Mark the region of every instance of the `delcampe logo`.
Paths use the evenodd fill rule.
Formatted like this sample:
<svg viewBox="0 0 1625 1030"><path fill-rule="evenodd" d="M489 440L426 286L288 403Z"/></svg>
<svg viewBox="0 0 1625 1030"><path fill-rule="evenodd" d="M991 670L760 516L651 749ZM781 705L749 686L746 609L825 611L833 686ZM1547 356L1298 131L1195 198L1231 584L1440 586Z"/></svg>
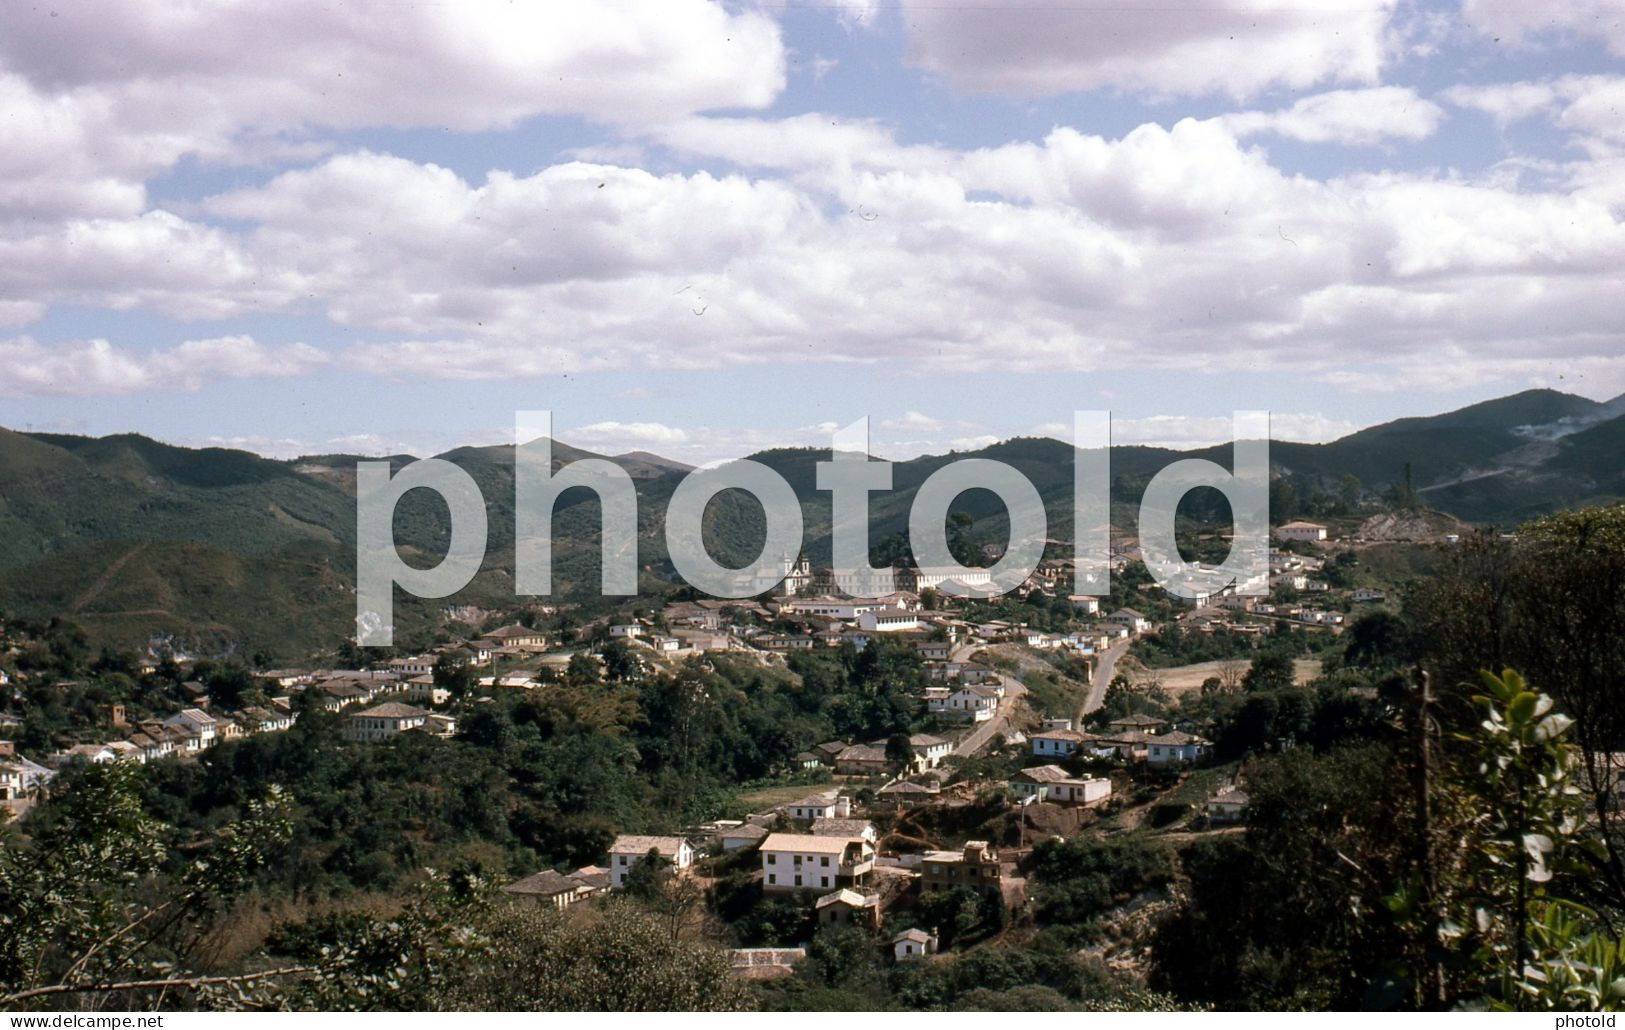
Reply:
<svg viewBox="0 0 1625 1030"><path fill-rule="evenodd" d="M1245 410L1232 415L1232 468L1202 459L1178 459L1159 471L1145 488L1138 514L1138 542L1144 562L1158 586L1177 597L1200 598L1229 589L1248 597L1267 594L1269 459L1269 413ZM358 462L357 641L364 646L392 645L394 588L424 599L450 596L468 584L482 567L488 536L487 501L468 472L443 459L420 459L392 474L389 461ZM1038 491L1027 477L1004 461L965 457L940 467L919 487L911 503L907 543L919 567L946 571L938 591L954 596L989 597L1011 592L1036 571L1050 536L1049 517ZM771 587L745 572L770 555L800 553L804 535L801 502L788 482L768 465L740 458L697 468L680 480L663 514L669 558L683 583L717 598L744 598ZM584 486L600 499L602 595L630 595L637 592L637 496L629 473L604 458L581 459L553 468L551 411L525 411L515 419L515 590L520 597L552 595L552 521L555 504L563 491ZM816 489L830 494L832 567L849 596L869 599L894 592L892 571L869 565L869 494L892 489L892 462L870 458L866 416L833 434L830 458L816 464ZM1111 421L1109 411L1074 412L1072 532L1075 594L1103 596L1110 590ZM948 550L947 517L956 498L974 488L995 493L1008 512L1008 541L1002 556L986 569L964 566ZM718 563L703 545L702 520L710 499L732 489L754 496L765 514L766 535L756 560L736 569ZM440 563L422 570L404 563L395 546L392 517L401 498L412 489L428 489L442 497L450 513L450 541ZM1228 557L1219 565L1185 561L1176 542L1176 512L1187 493L1203 486L1223 492L1232 513L1233 535Z"/></svg>

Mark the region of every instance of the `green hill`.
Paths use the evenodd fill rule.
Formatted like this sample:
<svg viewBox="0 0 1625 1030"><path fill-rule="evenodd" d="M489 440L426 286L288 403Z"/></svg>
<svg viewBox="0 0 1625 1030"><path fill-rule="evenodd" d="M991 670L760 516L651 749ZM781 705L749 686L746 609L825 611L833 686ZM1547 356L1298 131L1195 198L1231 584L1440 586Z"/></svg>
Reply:
<svg viewBox="0 0 1625 1030"><path fill-rule="evenodd" d="M101 639L128 645L166 637L209 649L252 648L290 655L338 645L351 632L355 542L355 456L324 455L279 462L236 450L180 448L133 434L95 438L0 430L0 609L32 618L66 613ZM1602 404L1548 390L1534 390L1435 416L1396 420L1326 444L1272 443L1274 473L1306 491L1335 492L1355 476L1365 502L1403 483L1407 465L1420 502L1471 521L1507 523L1565 506L1625 496L1625 403ZM932 455L894 464L892 491L871 496L871 542L904 533L914 494L930 474L958 458L985 457L1009 463L1029 478L1047 505L1053 539L1071 538L1072 452L1069 444L1045 438L1016 438L973 452ZM460 596L442 601L398 600L398 623L406 635L432 630L447 604L511 605L514 539L512 447L464 447L441 456L467 470L486 496L490 533L484 570ZM554 522L556 595L597 602L599 509L592 493L580 489L561 496ZM638 560L646 583L672 578L664 540L664 510L687 467L644 452L612 458L632 475L639 500ZM806 550L816 564L829 562L830 497L816 488L816 464L827 452L791 447L752 455L784 476L802 501ZM739 567L754 557L765 531L756 501L731 492L717 497L706 513L705 539L719 561ZM414 490L400 504L395 521L398 546L413 563L430 563L443 551L449 535L446 506L434 495ZM1141 491L1152 475L1183 454L1162 448L1119 447L1112 450L1113 522L1131 531ZM961 495L956 507L975 517L977 540L1002 540L1005 516L998 499L982 490ZM557 460L599 456L555 442ZM1189 452L1228 465L1226 445ZM413 459L390 457L396 469Z"/></svg>

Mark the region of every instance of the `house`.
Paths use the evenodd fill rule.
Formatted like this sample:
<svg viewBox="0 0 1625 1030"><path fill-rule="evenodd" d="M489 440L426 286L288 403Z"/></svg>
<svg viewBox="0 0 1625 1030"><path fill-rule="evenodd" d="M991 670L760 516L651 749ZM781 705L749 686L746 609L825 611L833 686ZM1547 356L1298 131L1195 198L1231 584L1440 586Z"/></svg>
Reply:
<svg viewBox="0 0 1625 1030"><path fill-rule="evenodd" d="M938 796L939 790L934 784L928 786L900 780L882 787L877 793L876 804L881 806L901 808L907 805L917 804L933 800Z"/></svg>
<svg viewBox="0 0 1625 1030"><path fill-rule="evenodd" d="M1099 598L1092 595L1074 595L1067 596L1075 612L1086 615L1098 615L1100 610Z"/></svg>
<svg viewBox="0 0 1625 1030"><path fill-rule="evenodd" d="M1146 741L1150 735L1135 731L1096 736L1087 741L1085 745L1091 753L1101 757L1116 757L1126 761L1135 761L1144 759L1146 755Z"/></svg>
<svg viewBox="0 0 1625 1030"><path fill-rule="evenodd" d="M922 660L931 661L943 661L949 659L950 645L945 641L939 641L927 640L914 642L911 646Z"/></svg>
<svg viewBox="0 0 1625 1030"><path fill-rule="evenodd" d="M916 767L922 769L936 768L942 760L952 753L953 743L926 733L910 735L910 745L914 753Z"/></svg>
<svg viewBox="0 0 1625 1030"><path fill-rule="evenodd" d="M1092 805L1105 800L1112 792L1111 781L1105 778L1076 778L1058 766L1046 765L1022 770L1013 776L1009 782L1010 789L1022 798L1035 797L1039 800L1057 803Z"/></svg>
<svg viewBox="0 0 1625 1030"><path fill-rule="evenodd" d="M781 613L791 615L815 615L824 616L844 621L855 621L861 614L887 607L878 601L851 600L824 596L818 597L788 599L780 608Z"/></svg>
<svg viewBox="0 0 1625 1030"><path fill-rule="evenodd" d="M635 623L611 625L608 630L611 639L628 639L641 637L644 633L644 627Z"/></svg>
<svg viewBox="0 0 1625 1030"><path fill-rule="evenodd" d="M552 870L543 870L501 887L502 891L517 900L536 905L548 905L561 910L580 900L584 896L583 886L579 881Z"/></svg>
<svg viewBox="0 0 1625 1030"><path fill-rule="evenodd" d="M722 831L720 838L721 847L724 852L735 851L759 845L769 832L765 827L751 823L744 823L736 827Z"/></svg>
<svg viewBox="0 0 1625 1030"><path fill-rule="evenodd" d="M1291 521L1275 528L1274 534L1277 539L1283 541L1320 542L1327 540L1327 527L1323 525L1304 521Z"/></svg>
<svg viewBox="0 0 1625 1030"><path fill-rule="evenodd" d="M995 716L998 707L999 691L991 687L978 685L963 687L948 696L942 713L953 719L975 723L989 720Z"/></svg>
<svg viewBox="0 0 1625 1030"><path fill-rule="evenodd" d="M430 715L427 711L399 702L386 702L348 716L343 727L343 736L349 742L375 742L385 740L399 733L424 727Z"/></svg>
<svg viewBox="0 0 1625 1030"><path fill-rule="evenodd" d="M610 889L610 871L604 867L594 866L584 866L569 874L569 878L577 883L580 888L580 898L585 898L598 894L606 892Z"/></svg>
<svg viewBox="0 0 1625 1030"><path fill-rule="evenodd" d="M918 612L895 608L885 608L862 612L857 619L859 628L868 633L905 631L918 629L920 625Z"/></svg>
<svg viewBox="0 0 1625 1030"><path fill-rule="evenodd" d="M813 649L816 643L813 637L802 635L765 635L757 638L753 641L756 645L766 650L777 651L786 651L809 650Z"/></svg>
<svg viewBox="0 0 1625 1030"><path fill-rule="evenodd" d="M255 672L251 676L257 680L264 682L267 686L282 690L286 690L298 685L309 682L311 674L302 670L280 669L275 669Z"/></svg>
<svg viewBox="0 0 1625 1030"><path fill-rule="evenodd" d="M1246 818L1250 799L1246 792L1234 784L1228 784L1207 799L1206 807L1209 821L1215 824L1231 824L1243 822Z"/></svg>
<svg viewBox="0 0 1625 1030"><path fill-rule="evenodd" d="M213 746L217 735L217 720L199 708L188 708L162 721L165 726L180 729L185 735L184 750L190 753L198 752Z"/></svg>
<svg viewBox="0 0 1625 1030"><path fill-rule="evenodd" d="M1107 621L1125 628L1132 634L1140 634L1146 632L1150 627L1150 623L1147 617L1136 610L1125 607L1114 612L1107 617Z"/></svg>
<svg viewBox="0 0 1625 1030"><path fill-rule="evenodd" d="M142 749L127 740L110 741L104 746L114 753L115 760L122 761L133 761L142 763L146 760Z"/></svg>
<svg viewBox="0 0 1625 1030"><path fill-rule="evenodd" d="M658 836L621 835L616 838L609 849L611 886L616 889L624 888L627 874L653 850L669 862L674 870L680 872L689 868L694 860L693 851L687 841L679 837Z"/></svg>
<svg viewBox="0 0 1625 1030"><path fill-rule="evenodd" d="M824 795L815 795L795 801L786 806L785 811L791 819L804 821L828 818L844 818L850 814L850 800L843 797L838 798Z"/></svg>
<svg viewBox="0 0 1625 1030"><path fill-rule="evenodd" d="M811 770L819 768L823 764L819 755L809 751L803 751L794 756L790 763L793 768L801 770Z"/></svg>
<svg viewBox="0 0 1625 1030"><path fill-rule="evenodd" d="M392 659L386 665L389 672L400 678L404 678L432 673L436 658L430 655L421 655L413 657L407 657Z"/></svg>
<svg viewBox="0 0 1625 1030"><path fill-rule="evenodd" d="M22 807L19 803L25 803L54 778L55 773L16 753L13 743L9 741L0 741L0 799L8 810L17 811Z"/></svg>
<svg viewBox="0 0 1625 1030"><path fill-rule="evenodd" d="M516 623L498 629L484 635L484 639L495 643L500 647L514 647L533 648L546 646L546 639L544 634Z"/></svg>
<svg viewBox="0 0 1625 1030"><path fill-rule="evenodd" d="M652 634L644 639L650 648L658 653L675 653L683 648L683 641L675 637L657 634Z"/></svg>
<svg viewBox="0 0 1625 1030"><path fill-rule="evenodd" d="M237 720L248 733L267 732L280 732L291 728L295 720L292 712L256 706L251 706L238 713Z"/></svg>
<svg viewBox="0 0 1625 1030"><path fill-rule="evenodd" d="M106 764L117 760L117 754L105 745L91 744L79 744L71 747L48 760L53 761L60 765L65 765L72 762L84 762L92 764Z"/></svg>
<svg viewBox="0 0 1625 1030"><path fill-rule="evenodd" d="M1153 733L1158 731L1166 725L1166 720L1141 713L1137 713L1111 720L1108 724L1111 729L1120 733Z"/></svg>
<svg viewBox="0 0 1625 1030"><path fill-rule="evenodd" d="M1384 601L1385 597L1384 591L1375 588L1363 587L1354 590L1351 595L1354 602L1360 603Z"/></svg>
<svg viewBox="0 0 1625 1030"><path fill-rule="evenodd" d="M873 824L867 820L846 818L820 818L813 821L810 832L816 836L829 836L847 838L861 838L871 843L877 841L877 832Z"/></svg>
<svg viewBox="0 0 1625 1030"><path fill-rule="evenodd" d="M991 570L987 568L970 568L957 566L941 567L902 567L897 570L897 584L899 589L917 594L926 589L939 589L950 583L948 592L953 592L956 587L962 594L965 588L977 588L976 593L987 594L991 583Z"/></svg>
<svg viewBox="0 0 1625 1030"><path fill-rule="evenodd" d="M812 748L812 753L818 756L822 763L829 766L833 766L837 755L851 746L848 742L838 740L821 743Z"/></svg>
<svg viewBox="0 0 1625 1030"><path fill-rule="evenodd" d="M857 926L871 931L879 929L881 918L880 894L865 893L847 888L840 888L819 898L814 905L815 921L819 927L838 926Z"/></svg>
<svg viewBox="0 0 1625 1030"><path fill-rule="evenodd" d="M762 842L761 849L764 891L775 892L815 889L828 890L841 885L859 882L873 867L876 854L872 845L861 837L820 836L808 834L772 833Z"/></svg>
<svg viewBox="0 0 1625 1030"><path fill-rule="evenodd" d="M1210 742L1198 736L1176 730L1168 733L1145 737L1146 754L1147 762L1153 765L1187 765L1195 763L1206 756L1210 747Z"/></svg>
<svg viewBox="0 0 1625 1030"><path fill-rule="evenodd" d="M868 745L859 744L847 748L835 757L835 772L844 775L872 775L883 774L890 770L891 764L884 750Z"/></svg>
<svg viewBox="0 0 1625 1030"><path fill-rule="evenodd" d="M156 738L144 732L137 732L129 737L129 742L140 750L143 762L154 761L170 753L170 746L166 735Z"/></svg>
<svg viewBox="0 0 1625 1030"><path fill-rule="evenodd" d="M1032 746L1032 754L1037 757L1060 758L1068 757L1081 747L1084 742L1090 738L1078 731L1068 728L1048 730L1034 734L1029 738Z"/></svg>
<svg viewBox="0 0 1625 1030"><path fill-rule="evenodd" d="M979 893L1002 893L1002 874L996 851L985 841L968 841L962 851L929 851L924 854L921 865L921 891L950 891L960 887L967 887Z"/></svg>
<svg viewBox="0 0 1625 1030"><path fill-rule="evenodd" d="M910 928L896 935L891 941L895 962L918 961L936 953L938 945L938 938L917 928Z"/></svg>
<svg viewBox="0 0 1625 1030"><path fill-rule="evenodd" d="M456 735L456 721L454 717L430 712L421 731L443 739L450 739Z"/></svg>

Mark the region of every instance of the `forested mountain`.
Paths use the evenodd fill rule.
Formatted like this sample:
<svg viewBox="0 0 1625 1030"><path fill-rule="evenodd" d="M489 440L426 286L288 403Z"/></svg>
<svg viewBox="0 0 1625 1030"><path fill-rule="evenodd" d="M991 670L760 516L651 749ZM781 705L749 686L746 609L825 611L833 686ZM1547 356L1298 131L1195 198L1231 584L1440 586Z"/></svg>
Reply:
<svg viewBox="0 0 1625 1030"><path fill-rule="evenodd" d="M127 646L170 635L205 648L264 647L294 652L335 645L348 634L353 616L355 455L329 455L279 462L237 450L176 448L135 434L95 438L0 431L0 609L33 617L65 614L97 637ZM1549 390L1533 390L1436 416L1400 419L1324 444L1272 443L1276 517L1337 515L1424 505L1472 521L1504 524L1564 507L1625 497L1625 397L1606 404ZM898 552L914 493L934 471L961 457L1007 461L1034 482L1050 511L1050 536L1071 538L1072 469L1070 444L1043 438L1018 438L970 452L925 456L894 464L892 491L871 496L871 541L879 553ZM512 604L513 474L511 447L460 448L440 456L467 470L486 495L490 533L485 571L458 597L444 602L401 599L398 622L408 630L433 623L444 604ZM666 502L689 466L638 451L611 458L632 475L640 501L638 553L650 588L670 580L662 522ZM585 490L562 497L555 526L557 595L590 598L598 580L597 505ZM829 496L815 488L816 464L827 452L781 448L751 456L783 474L803 503L807 551L816 563L828 561ZM725 494L708 511L707 542L721 561L742 566L755 554L762 532L760 508L752 501ZM1131 445L1112 450L1113 523L1130 532L1140 492L1158 470L1185 453ZM443 502L421 491L407 495L396 515L396 537L407 559L428 562L446 546L449 520ZM1003 509L991 494L971 492L957 506L977 522L977 539L1000 539ZM597 455L556 442L558 461ZM1228 446L1187 452L1227 464Z"/></svg>

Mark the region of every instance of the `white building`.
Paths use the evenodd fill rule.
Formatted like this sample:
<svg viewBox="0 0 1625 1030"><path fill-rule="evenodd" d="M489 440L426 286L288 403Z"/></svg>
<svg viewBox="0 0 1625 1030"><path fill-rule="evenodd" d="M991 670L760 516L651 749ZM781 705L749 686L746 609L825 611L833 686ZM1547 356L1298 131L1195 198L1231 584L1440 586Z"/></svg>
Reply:
<svg viewBox="0 0 1625 1030"><path fill-rule="evenodd" d="M1209 742L1197 736L1176 730L1168 733L1145 738L1147 761L1153 765L1186 765L1195 763L1206 756L1210 746Z"/></svg>
<svg viewBox="0 0 1625 1030"><path fill-rule="evenodd" d="M1087 738L1081 732L1068 728L1047 729L1042 732L1034 734L1029 738L1034 756L1048 758L1066 758L1075 752Z"/></svg>
<svg viewBox="0 0 1625 1030"><path fill-rule="evenodd" d="M857 881L873 867L876 853L872 845L861 837L823 836L807 834L773 833L762 842L761 849L764 890L770 892L805 890L826 890Z"/></svg>
<svg viewBox="0 0 1625 1030"><path fill-rule="evenodd" d="M1275 535L1277 539L1285 541L1316 542L1325 541L1327 537L1327 526L1304 521L1292 521L1275 528Z"/></svg>
<svg viewBox="0 0 1625 1030"><path fill-rule="evenodd" d="M921 627L918 612L894 608L884 608L862 612L857 617L859 628L870 633L914 630Z"/></svg>
<svg viewBox="0 0 1625 1030"><path fill-rule="evenodd" d="M1021 797L1036 797L1040 800L1057 803L1092 805L1103 801L1112 794L1112 782L1106 778L1075 778L1058 766L1048 765L1021 770L1008 781L1012 791Z"/></svg>
<svg viewBox="0 0 1625 1030"><path fill-rule="evenodd" d="M966 686L950 694L945 700L941 712L951 718L975 723L992 719L997 711L999 692L993 688L984 686Z"/></svg>
<svg viewBox="0 0 1625 1030"><path fill-rule="evenodd" d="M346 718L343 733L345 739L354 742L379 742L404 731L424 728L430 715L427 711L399 702L386 702L353 714Z"/></svg>
<svg viewBox="0 0 1625 1030"><path fill-rule="evenodd" d="M891 941L895 960L900 962L921 960L937 951L938 942L936 937L920 929L911 928L896 935Z"/></svg>
<svg viewBox="0 0 1625 1030"><path fill-rule="evenodd" d="M850 799L843 797L812 796L793 802L786 806L786 812L792 820L809 820L831 818L845 818L850 815Z"/></svg>
<svg viewBox="0 0 1625 1030"><path fill-rule="evenodd" d="M164 725L180 729L185 735L184 750L188 752L199 752L214 745L217 734L217 720L200 709L188 708L162 721Z"/></svg>
<svg viewBox="0 0 1625 1030"><path fill-rule="evenodd" d="M916 767L923 769L936 768L942 760L952 753L953 744L949 741L927 734L915 734L910 737L910 744L915 756Z"/></svg>
<svg viewBox="0 0 1625 1030"><path fill-rule="evenodd" d="M783 603L780 610L786 614L817 615L851 622L864 613L881 609L887 606L877 601L852 600L825 596L805 598L792 598Z"/></svg>
<svg viewBox="0 0 1625 1030"><path fill-rule="evenodd" d="M1146 616L1136 610L1129 608L1122 608L1108 616L1108 621L1112 623L1123 627L1133 634L1145 633L1150 628L1150 623Z"/></svg>
<svg viewBox="0 0 1625 1030"><path fill-rule="evenodd" d="M611 884L615 890L624 887L628 873L652 850L671 863L673 870L680 872L689 868L693 864L694 855L691 846L681 837L622 835L616 838L609 851Z"/></svg>

